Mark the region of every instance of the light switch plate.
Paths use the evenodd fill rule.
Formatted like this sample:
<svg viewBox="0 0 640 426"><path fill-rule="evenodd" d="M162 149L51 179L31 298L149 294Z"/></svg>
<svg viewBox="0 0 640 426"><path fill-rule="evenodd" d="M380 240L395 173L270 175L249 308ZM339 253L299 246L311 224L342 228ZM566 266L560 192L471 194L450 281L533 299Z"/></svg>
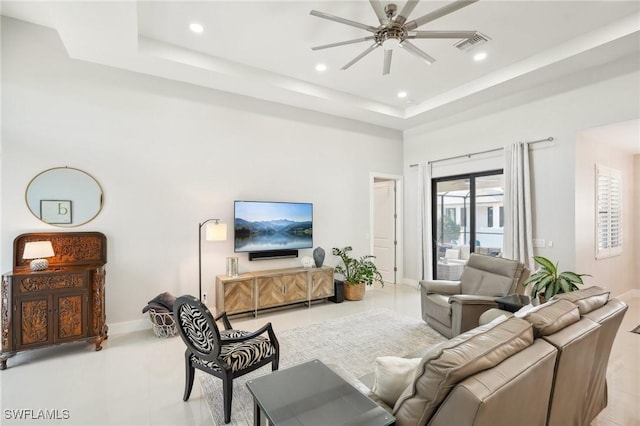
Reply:
<svg viewBox="0 0 640 426"><path fill-rule="evenodd" d="M533 247L536 248L544 248L546 245L545 240L543 239L533 239Z"/></svg>

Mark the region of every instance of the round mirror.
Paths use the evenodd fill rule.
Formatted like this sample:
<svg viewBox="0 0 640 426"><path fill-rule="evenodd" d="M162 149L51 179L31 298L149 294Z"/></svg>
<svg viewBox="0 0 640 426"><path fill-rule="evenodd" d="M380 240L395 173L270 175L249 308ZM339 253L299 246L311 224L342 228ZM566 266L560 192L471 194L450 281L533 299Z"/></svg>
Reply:
<svg viewBox="0 0 640 426"><path fill-rule="evenodd" d="M101 186L92 176L81 170L69 167L58 167L43 171L32 179L26 190L25 197L27 205L32 214L47 224L63 227L73 227L82 225L94 219L102 209L103 203L103 195Z"/></svg>

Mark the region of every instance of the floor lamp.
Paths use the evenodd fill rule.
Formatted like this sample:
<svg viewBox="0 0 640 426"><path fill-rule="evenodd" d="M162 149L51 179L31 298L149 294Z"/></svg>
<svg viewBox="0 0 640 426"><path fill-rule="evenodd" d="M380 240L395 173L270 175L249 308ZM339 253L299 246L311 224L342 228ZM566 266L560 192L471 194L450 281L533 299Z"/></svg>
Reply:
<svg viewBox="0 0 640 426"><path fill-rule="evenodd" d="M199 268L199 300L202 300L202 250L202 227L206 225L205 230L205 239L208 241L225 241L227 238L227 225L220 223L220 219L209 219L199 224L198 229L199 250L198 254Z"/></svg>

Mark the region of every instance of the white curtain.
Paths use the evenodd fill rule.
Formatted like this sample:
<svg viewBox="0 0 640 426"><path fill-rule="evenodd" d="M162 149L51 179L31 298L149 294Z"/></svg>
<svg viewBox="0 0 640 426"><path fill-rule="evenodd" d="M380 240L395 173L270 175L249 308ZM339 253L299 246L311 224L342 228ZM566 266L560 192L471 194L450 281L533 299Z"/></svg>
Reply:
<svg viewBox="0 0 640 426"><path fill-rule="evenodd" d="M431 231L431 165L422 163L418 165L418 196L417 205L418 209L417 216L418 245L417 276L417 280L432 279L433 275L431 257L432 256Z"/></svg>
<svg viewBox="0 0 640 426"><path fill-rule="evenodd" d="M533 258L532 207L530 184L529 148L527 143L518 142L505 147L505 166L504 170L505 184L504 207L505 220L504 227L504 257L522 262L532 271L536 268Z"/></svg>

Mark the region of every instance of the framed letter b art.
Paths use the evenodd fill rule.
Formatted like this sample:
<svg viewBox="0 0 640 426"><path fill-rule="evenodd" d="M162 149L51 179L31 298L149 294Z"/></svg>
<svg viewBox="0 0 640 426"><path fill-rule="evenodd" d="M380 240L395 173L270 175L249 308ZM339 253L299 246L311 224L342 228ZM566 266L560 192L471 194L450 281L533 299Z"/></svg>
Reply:
<svg viewBox="0 0 640 426"><path fill-rule="evenodd" d="M69 200L40 200L40 217L42 221L52 224L72 224L72 202Z"/></svg>

